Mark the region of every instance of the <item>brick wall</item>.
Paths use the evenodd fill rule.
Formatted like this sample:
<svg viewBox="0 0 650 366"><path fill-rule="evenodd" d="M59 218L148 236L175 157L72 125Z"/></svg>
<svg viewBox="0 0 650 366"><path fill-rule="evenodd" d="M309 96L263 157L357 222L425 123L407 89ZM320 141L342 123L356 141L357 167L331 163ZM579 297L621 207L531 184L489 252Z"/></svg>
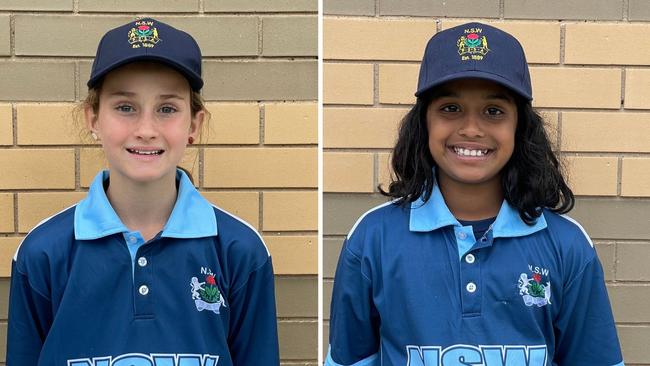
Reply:
<svg viewBox="0 0 650 366"><path fill-rule="evenodd" d="M274 259L281 351L284 365L315 365L317 357L317 62L317 0L164 0L160 1L38 0L3 0L0 4L0 177L0 360L4 362L7 310L7 298L11 259L22 237L40 220L83 198L92 178L105 163L98 145L81 144L72 125L70 112L75 103L85 97L87 80L98 40L105 31L140 16L152 16L189 32L196 38L203 52L205 85L203 92L213 116L207 142L188 150L184 165L193 171L200 189L209 200L248 221L262 233Z"/></svg>
<svg viewBox="0 0 650 366"><path fill-rule="evenodd" d="M358 217L369 208L385 201L378 193L377 185L389 181L388 159L399 121L413 102L419 64L426 41L437 31L472 20L487 22L514 34L523 44L530 63L536 107L544 113L552 137L569 166L571 187L578 196L577 208L570 215L581 222L593 239L606 272L606 279L627 365L650 365L650 357L646 351L650 338L650 268L646 263L650 255L650 48L645 35L650 32L650 2L642 0L581 0L568 2L557 0L491 0L487 1L399 0L324 0L324 109L323 113L324 179L324 283L325 351L327 344L327 322L335 267L342 240Z"/></svg>

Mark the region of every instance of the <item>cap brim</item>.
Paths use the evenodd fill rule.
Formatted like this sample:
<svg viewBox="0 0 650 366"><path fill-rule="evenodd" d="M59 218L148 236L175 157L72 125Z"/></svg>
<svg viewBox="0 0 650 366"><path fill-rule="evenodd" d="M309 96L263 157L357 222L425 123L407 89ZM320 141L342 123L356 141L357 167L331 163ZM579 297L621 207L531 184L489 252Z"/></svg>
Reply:
<svg viewBox="0 0 650 366"><path fill-rule="evenodd" d="M87 86L90 88L94 87L102 78L110 72L120 67L130 63L141 61L152 61L164 64L174 69L183 75L188 81L192 90L195 91L199 91L203 86L203 81L200 76L176 62L167 58L154 55L144 55L140 54L125 58L101 70L97 71L93 77L87 81Z"/></svg>
<svg viewBox="0 0 650 366"><path fill-rule="evenodd" d="M459 79L474 78L487 80L495 82L501 85L519 95L529 101L533 100L531 93L516 86L516 84L500 76L482 71L465 71L449 75L431 82L424 86L418 89L414 96L418 97L430 90L445 83Z"/></svg>

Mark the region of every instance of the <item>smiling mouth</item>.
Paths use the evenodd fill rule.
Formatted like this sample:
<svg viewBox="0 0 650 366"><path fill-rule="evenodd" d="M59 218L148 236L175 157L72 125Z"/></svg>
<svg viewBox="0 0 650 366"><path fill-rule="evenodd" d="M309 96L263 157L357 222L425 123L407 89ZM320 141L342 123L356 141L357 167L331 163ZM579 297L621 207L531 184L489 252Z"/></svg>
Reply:
<svg viewBox="0 0 650 366"><path fill-rule="evenodd" d="M451 150L458 155L462 157L483 157L489 154L493 150L487 149L473 149L460 147L456 146L451 146Z"/></svg>
<svg viewBox="0 0 650 366"><path fill-rule="evenodd" d="M156 155L160 155L164 153L164 150L145 150L131 149L127 148L126 150L131 154L149 156Z"/></svg>

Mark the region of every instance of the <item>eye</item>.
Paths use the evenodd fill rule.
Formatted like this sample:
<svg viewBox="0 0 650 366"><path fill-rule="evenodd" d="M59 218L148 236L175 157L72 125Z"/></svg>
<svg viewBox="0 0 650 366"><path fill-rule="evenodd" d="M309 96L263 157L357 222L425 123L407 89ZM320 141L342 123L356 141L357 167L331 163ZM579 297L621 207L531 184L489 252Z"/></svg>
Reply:
<svg viewBox="0 0 650 366"><path fill-rule="evenodd" d="M169 114L177 112L177 110L175 107L171 106L163 106L158 110L162 113L165 114Z"/></svg>
<svg viewBox="0 0 650 366"><path fill-rule="evenodd" d="M127 113L131 113L135 111L133 107L131 105L125 104L119 104L115 109L120 112Z"/></svg>
<svg viewBox="0 0 650 366"><path fill-rule="evenodd" d="M488 107L485 112L487 115L492 116L499 116L504 114L504 112L502 109L495 107Z"/></svg>
<svg viewBox="0 0 650 366"><path fill-rule="evenodd" d="M454 104L446 104L448 105L443 105L440 109L440 111L444 112L451 113L459 112L460 110L459 106Z"/></svg>

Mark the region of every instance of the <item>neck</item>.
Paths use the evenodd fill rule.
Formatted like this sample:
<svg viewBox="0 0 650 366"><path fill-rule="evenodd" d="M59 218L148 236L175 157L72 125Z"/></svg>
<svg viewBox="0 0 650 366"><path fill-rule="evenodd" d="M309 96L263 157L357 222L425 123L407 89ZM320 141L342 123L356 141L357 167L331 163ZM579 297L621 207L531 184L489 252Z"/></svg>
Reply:
<svg viewBox="0 0 650 366"><path fill-rule="evenodd" d="M107 196L115 212L128 229L132 231L140 231L145 241L152 239L164 227L170 216L176 200L177 194L175 179L175 174L157 181L144 183L133 182L117 174L110 174L110 184L107 190Z"/></svg>
<svg viewBox="0 0 650 366"><path fill-rule="evenodd" d="M438 180L438 183L446 204L451 212L457 219L462 220L471 221L490 218L497 216L503 201L503 194L500 179L496 179L480 184L465 184L453 181L441 175Z"/></svg>

